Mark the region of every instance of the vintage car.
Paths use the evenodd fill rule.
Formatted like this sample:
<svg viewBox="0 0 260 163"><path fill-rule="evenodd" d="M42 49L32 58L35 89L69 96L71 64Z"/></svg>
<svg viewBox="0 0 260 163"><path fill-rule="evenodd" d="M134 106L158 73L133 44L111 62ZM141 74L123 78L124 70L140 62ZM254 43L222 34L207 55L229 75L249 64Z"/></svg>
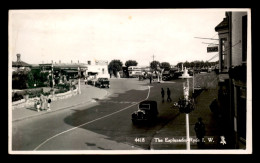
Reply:
<svg viewBox="0 0 260 163"><path fill-rule="evenodd" d="M133 124L135 124L140 121L154 121L157 117L158 114L157 103L156 101L151 101L148 100L140 102L138 106L138 110L133 113L132 114L132 120Z"/></svg>
<svg viewBox="0 0 260 163"><path fill-rule="evenodd" d="M109 82L108 78L98 78L96 82L95 81L95 86L101 88L101 87L105 87L109 88L110 86L110 80Z"/></svg>

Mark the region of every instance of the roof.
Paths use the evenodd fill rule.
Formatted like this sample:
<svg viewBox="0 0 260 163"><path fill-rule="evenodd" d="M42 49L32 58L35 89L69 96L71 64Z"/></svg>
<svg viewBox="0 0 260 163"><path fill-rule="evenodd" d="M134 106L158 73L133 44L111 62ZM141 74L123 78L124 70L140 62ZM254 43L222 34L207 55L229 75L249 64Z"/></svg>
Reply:
<svg viewBox="0 0 260 163"><path fill-rule="evenodd" d="M59 63L57 64L53 64L54 69L55 68L79 68L77 67L84 68L88 68L88 66L84 64L79 64L75 63L69 64L63 63ZM46 64L38 64L41 66L49 66L53 65L50 63Z"/></svg>
<svg viewBox="0 0 260 163"><path fill-rule="evenodd" d="M25 62L21 61L19 62L12 62L12 67L31 67L31 65Z"/></svg>
<svg viewBox="0 0 260 163"><path fill-rule="evenodd" d="M228 27L229 23L228 25L228 19L226 18L224 18L222 22L215 27L215 31L217 32L221 30L229 29L229 25Z"/></svg>

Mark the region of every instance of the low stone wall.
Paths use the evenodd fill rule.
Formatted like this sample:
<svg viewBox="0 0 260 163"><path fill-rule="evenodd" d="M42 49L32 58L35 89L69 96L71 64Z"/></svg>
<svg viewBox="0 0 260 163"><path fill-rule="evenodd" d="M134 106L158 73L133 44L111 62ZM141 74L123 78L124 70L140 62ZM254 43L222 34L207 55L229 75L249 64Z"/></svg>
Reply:
<svg viewBox="0 0 260 163"><path fill-rule="evenodd" d="M24 99L18 101L12 102L12 109L15 110L13 109L24 108L30 108L35 107L35 102L41 98L37 97L34 97L36 98L30 98L26 100ZM56 101L64 99L69 98L78 94L78 89L77 89L63 93L57 94L52 95L51 98L52 101Z"/></svg>
<svg viewBox="0 0 260 163"><path fill-rule="evenodd" d="M218 76L213 72L209 73L205 73L195 74L195 77L194 86L197 87L204 89L216 89L218 84ZM192 78L191 81L192 83Z"/></svg>

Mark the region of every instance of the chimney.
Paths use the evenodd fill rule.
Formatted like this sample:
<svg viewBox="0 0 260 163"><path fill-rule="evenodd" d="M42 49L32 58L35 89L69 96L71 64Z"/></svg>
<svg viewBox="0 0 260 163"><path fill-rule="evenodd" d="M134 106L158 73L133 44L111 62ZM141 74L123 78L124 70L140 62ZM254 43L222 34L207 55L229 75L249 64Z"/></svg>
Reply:
<svg viewBox="0 0 260 163"><path fill-rule="evenodd" d="M91 65L91 61L88 61L88 65Z"/></svg>
<svg viewBox="0 0 260 163"><path fill-rule="evenodd" d="M79 59L78 62L79 64Z"/></svg>
<svg viewBox="0 0 260 163"><path fill-rule="evenodd" d="M71 62L72 63L73 63L72 59Z"/></svg>
<svg viewBox="0 0 260 163"><path fill-rule="evenodd" d="M61 64L61 60L59 60L59 64Z"/></svg>
<svg viewBox="0 0 260 163"><path fill-rule="evenodd" d="M21 55L19 54L17 54L17 62L21 62Z"/></svg>
<svg viewBox="0 0 260 163"><path fill-rule="evenodd" d="M53 60L51 60L51 63L53 63Z"/></svg>

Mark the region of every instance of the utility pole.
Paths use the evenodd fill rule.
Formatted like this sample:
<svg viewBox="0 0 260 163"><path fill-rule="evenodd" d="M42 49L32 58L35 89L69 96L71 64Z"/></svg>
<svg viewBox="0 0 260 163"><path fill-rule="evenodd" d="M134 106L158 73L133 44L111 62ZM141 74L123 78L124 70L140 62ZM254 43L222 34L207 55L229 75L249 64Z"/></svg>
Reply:
<svg viewBox="0 0 260 163"><path fill-rule="evenodd" d="M155 57L153 53L153 57L152 55L153 59L154 62L154 57Z"/></svg>
<svg viewBox="0 0 260 163"><path fill-rule="evenodd" d="M80 67L78 67L78 93L81 94L80 83L80 76L81 70L80 72Z"/></svg>

